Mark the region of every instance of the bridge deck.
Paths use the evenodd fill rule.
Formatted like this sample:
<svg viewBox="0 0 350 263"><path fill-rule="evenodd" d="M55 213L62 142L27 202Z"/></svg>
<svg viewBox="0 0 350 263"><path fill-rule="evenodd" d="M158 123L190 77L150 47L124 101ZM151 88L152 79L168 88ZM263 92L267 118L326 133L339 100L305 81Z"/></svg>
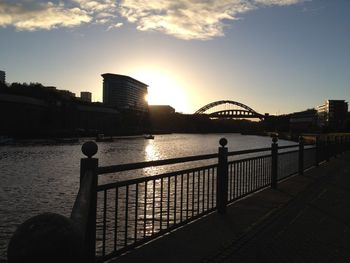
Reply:
<svg viewBox="0 0 350 263"><path fill-rule="evenodd" d="M334 262L350 262L349 226L350 218L349 206L350 202L350 154L346 153L337 159L333 159L317 168L307 171L304 176L295 176L279 184L277 190L267 189L248 197L229 206L227 215L223 216L213 213L206 217L175 231L125 255L111 262L254 262L329 262L329 255L336 259Z"/></svg>

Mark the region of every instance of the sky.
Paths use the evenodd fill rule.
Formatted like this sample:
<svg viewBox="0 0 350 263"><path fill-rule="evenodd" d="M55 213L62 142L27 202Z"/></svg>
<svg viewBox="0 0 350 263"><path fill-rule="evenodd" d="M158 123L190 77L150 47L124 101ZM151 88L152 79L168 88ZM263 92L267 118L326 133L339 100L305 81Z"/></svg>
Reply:
<svg viewBox="0 0 350 263"><path fill-rule="evenodd" d="M169 104L179 112L192 113L206 104L219 100L233 100L247 105L259 113L282 114L304 110L321 104L327 99L343 99L350 102L350 0L151 0L97 0L93 1L81 0L42 1L26 0L0 0L0 70L6 71L7 82L36 82L71 91L79 95L81 90L93 92L93 101L102 101L102 73L113 73L127 75L148 84L148 99L150 104Z"/></svg>

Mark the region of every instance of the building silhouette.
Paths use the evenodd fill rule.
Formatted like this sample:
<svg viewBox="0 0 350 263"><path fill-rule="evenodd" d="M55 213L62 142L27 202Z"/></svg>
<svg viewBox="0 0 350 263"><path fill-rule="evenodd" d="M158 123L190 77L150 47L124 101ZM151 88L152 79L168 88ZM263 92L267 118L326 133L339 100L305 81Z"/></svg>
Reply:
<svg viewBox="0 0 350 263"><path fill-rule="evenodd" d="M1 71L0 69L0 83L3 83L4 84L6 80L6 75L5 71Z"/></svg>
<svg viewBox="0 0 350 263"><path fill-rule="evenodd" d="M343 100L326 100L325 103L317 107L318 121L319 126L324 127L329 127L337 129L342 127L347 117L348 109L348 103Z"/></svg>
<svg viewBox="0 0 350 263"><path fill-rule="evenodd" d="M147 111L148 107L146 100L147 90L148 85L141 82L128 76L121 75L117 74L106 73L101 75L103 78L103 103L108 106L114 107L121 110L126 110Z"/></svg>
<svg viewBox="0 0 350 263"><path fill-rule="evenodd" d="M92 93L90 92L88 92L84 91L86 92L81 92L80 95L80 97L82 101L91 102L92 100Z"/></svg>

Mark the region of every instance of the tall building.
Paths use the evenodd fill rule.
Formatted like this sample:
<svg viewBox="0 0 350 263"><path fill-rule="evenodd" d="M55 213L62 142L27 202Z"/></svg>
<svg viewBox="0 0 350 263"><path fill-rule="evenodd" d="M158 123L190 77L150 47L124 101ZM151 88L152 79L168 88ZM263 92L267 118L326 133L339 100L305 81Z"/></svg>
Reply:
<svg viewBox="0 0 350 263"><path fill-rule="evenodd" d="M318 121L319 126L324 127L341 128L345 122L348 111L348 103L343 100L326 100L324 104L317 107Z"/></svg>
<svg viewBox="0 0 350 263"><path fill-rule="evenodd" d="M82 101L91 102L92 100L92 93L90 92L81 92L80 95L80 97Z"/></svg>
<svg viewBox="0 0 350 263"><path fill-rule="evenodd" d="M6 79L6 75L5 71L1 71L0 69L0 83L5 83Z"/></svg>
<svg viewBox="0 0 350 263"><path fill-rule="evenodd" d="M148 108L146 100L147 90L148 85L141 82L128 76L121 75L115 74L107 73L101 75L103 78L103 103L109 106L115 107L119 109L128 109L140 111L147 111Z"/></svg>

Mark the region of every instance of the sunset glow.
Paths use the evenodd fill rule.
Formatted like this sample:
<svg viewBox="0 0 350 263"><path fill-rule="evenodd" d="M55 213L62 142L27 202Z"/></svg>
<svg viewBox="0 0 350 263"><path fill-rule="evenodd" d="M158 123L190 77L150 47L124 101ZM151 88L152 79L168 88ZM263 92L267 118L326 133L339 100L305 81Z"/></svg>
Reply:
<svg viewBox="0 0 350 263"><path fill-rule="evenodd" d="M156 70L140 70L131 74L137 79L149 85L148 90L147 100L149 105L170 105L178 111L188 111L189 107L187 99L188 97L185 90L177 79L173 77L168 73L164 71Z"/></svg>

